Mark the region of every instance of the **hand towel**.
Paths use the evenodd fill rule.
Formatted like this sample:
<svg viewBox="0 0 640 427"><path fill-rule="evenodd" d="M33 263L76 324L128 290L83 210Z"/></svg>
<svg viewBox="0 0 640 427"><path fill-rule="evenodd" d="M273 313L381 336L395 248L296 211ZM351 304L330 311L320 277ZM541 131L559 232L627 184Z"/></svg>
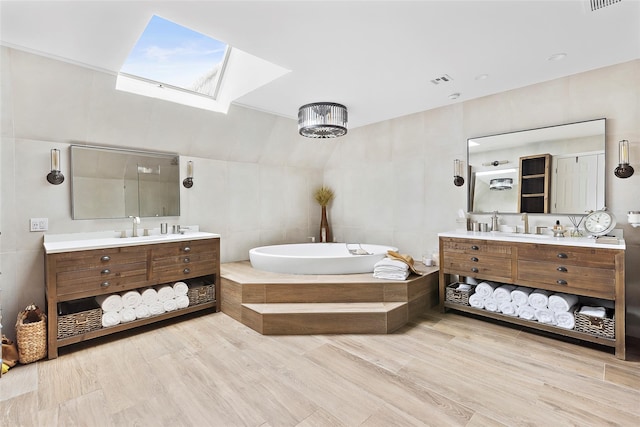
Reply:
<svg viewBox="0 0 640 427"><path fill-rule="evenodd" d="M128 291L121 294L123 306L125 308L134 308L138 306L142 301L141 295L138 291L132 290L133 291Z"/></svg>
<svg viewBox="0 0 640 427"><path fill-rule="evenodd" d="M503 302L511 302L511 292L517 287L512 285L502 285L494 289L493 296L499 304Z"/></svg>
<svg viewBox="0 0 640 427"><path fill-rule="evenodd" d="M556 318L557 322L557 326L562 328L571 330L575 328L575 317L573 311L568 311L564 312L555 313Z"/></svg>
<svg viewBox="0 0 640 427"><path fill-rule="evenodd" d="M499 304L499 311L504 314L509 316L513 316L516 317L517 315L517 311L518 307L514 302L510 301L504 301L500 303Z"/></svg>
<svg viewBox="0 0 640 427"><path fill-rule="evenodd" d="M103 313L101 322L103 327L109 327L114 326L120 323L120 316L118 311L108 311Z"/></svg>
<svg viewBox="0 0 640 427"><path fill-rule="evenodd" d="M387 258L383 258L374 265L373 277L381 279L401 280L405 280L410 274L409 270L409 266L404 262L393 259Z"/></svg>
<svg viewBox="0 0 640 427"><path fill-rule="evenodd" d="M110 294L108 295L100 295L95 297L96 302L98 303L104 312L116 312L123 308L123 304L121 296L117 294Z"/></svg>
<svg viewBox="0 0 640 427"><path fill-rule="evenodd" d="M536 289L530 293L528 298L529 304L536 309L540 310L541 309L546 309L548 306L548 298L551 292L544 290L540 289Z"/></svg>
<svg viewBox="0 0 640 427"><path fill-rule="evenodd" d="M541 323L556 325L557 323L555 313L552 309L544 308L542 309L536 309L535 314L536 320Z"/></svg>
<svg viewBox="0 0 640 427"><path fill-rule="evenodd" d="M555 313L565 312L569 311L571 307L572 307L578 303L578 296L569 294L559 293L555 293L549 297L548 304L548 308L552 309Z"/></svg>
<svg viewBox="0 0 640 427"><path fill-rule="evenodd" d="M175 296L187 295L188 291L188 285L184 282L179 281L179 282L174 283L173 288Z"/></svg>
<svg viewBox="0 0 640 427"><path fill-rule="evenodd" d="M149 308L146 304L140 304L134 309L136 316L137 319L141 319L150 317L151 315Z"/></svg>
<svg viewBox="0 0 640 427"><path fill-rule="evenodd" d="M174 298L178 309L188 308L189 304L189 299L187 295L181 295Z"/></svg>
<svg viewBox="0 0 640 427"><path fill-rule="evenodd" d="M606 308L602 307L582 306L580 310L579 309L579 313L589 316L594 317L604 318L606 315Z"/></svg>
<svg viewBox="0 0 640 427"><path fill-rule="evenodd" d="M527 304L518 307L518 317L519 317L526 320L536 320L535 313L536 309Z"/></svg>
<svg viewBox="0 0 640 427"><path fill-rule="evenodd" d="M522 287L518 287L511 292L511 299L517 306L521 306L528 305L528 298L533 290L532 288L524 287L520 286Z"/></svg>
<svg viewBox="0 0 640 427"><path fill-rule="evenodd" d="M498 286L498 285L492 282L484 281L482 282L481 282L476 286L475 293L479 294L482 298L486 298L492 296L494 291Z"/></svg>
<svg viewBox="0 0 640 427"><path fill-rule="evenodd" d="M168 312L177 310L178 307L177 306L175 299L172 298L172 299L167 300L162 303L165 311Z"/></svg>
<svg viewBox="0 0 640 427"><path fill-rule="evenodd" d="M162 302L158 301L156 301L149 305L149 311L152 316L159 315L165 312L164 306Z"/></svg>
<svg viewBox="0 0 640 427"><path fill-rule="evenodd" d="M142 291L141 295L142 299L142 303L148 306L149 306L155 302L158 301L158 296L157 291L153 288L149 287Z"/></svg>
<svg viewBox="0 0 640 427"><path fill-rule="evenodd" d="M456 289L460 291L470 291L472 288L473 287L469 284L463 283L459 283Z"/></svg>
<svg viewBox="0 0 640 427"><path fill-rule="evenodd" d="M490 297L488 298L484 298L483 303L484 309L485 309L492 312L497 312L499 311L499 307L497 302L494 297Z"/></svg>
<svg viewBox="0 0 640 427"><path fill-rule="evenodd" d="M470 306L478 309L482 309L484 306L484 300L479 294L475 293L469 297L469 302Z"/></svg>
<svg viewBox="0 0 640 427"><path fill-rule="evenodd" d="M120 319L120 323L130 322L136 319L136 316L135 311L133 308L129 308L125 307L119 311Z"/></svg>
<svg viewBox="0 0 640 427"><path fill-rule="evenodd" d="M162 285L164 286L160 286L156 289L158 294L158 301L163 302L174 298L175 294L175 293L172 287L168 285Z"/></svg>

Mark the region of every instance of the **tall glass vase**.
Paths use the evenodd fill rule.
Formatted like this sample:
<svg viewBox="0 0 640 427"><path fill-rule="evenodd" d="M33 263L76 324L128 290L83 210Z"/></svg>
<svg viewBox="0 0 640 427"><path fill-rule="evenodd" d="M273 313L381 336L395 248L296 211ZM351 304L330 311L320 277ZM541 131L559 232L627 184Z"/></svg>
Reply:
<svg viewBox="0 0 640 427"><path fill-rule="evenodd" d="M326 206L322 206L322 214L320 226L319 241L323 243L331 242L331 234L328 221L327 216Z"/></svg>

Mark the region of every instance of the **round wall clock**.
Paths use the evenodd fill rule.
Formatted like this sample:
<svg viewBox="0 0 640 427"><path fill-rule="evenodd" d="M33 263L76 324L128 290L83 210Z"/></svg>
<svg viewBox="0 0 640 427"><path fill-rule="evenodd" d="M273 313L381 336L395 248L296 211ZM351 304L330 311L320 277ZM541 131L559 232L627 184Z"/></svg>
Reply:
<svg viewBox="0 0 640 427"><path fill-rule="evenodd" d="M601 236L606 234L615 228L616 222L615 218L612 213L602 210L598 211L594 211L588 214L584 220L584 224L585 230L593 236Z"/></svg>

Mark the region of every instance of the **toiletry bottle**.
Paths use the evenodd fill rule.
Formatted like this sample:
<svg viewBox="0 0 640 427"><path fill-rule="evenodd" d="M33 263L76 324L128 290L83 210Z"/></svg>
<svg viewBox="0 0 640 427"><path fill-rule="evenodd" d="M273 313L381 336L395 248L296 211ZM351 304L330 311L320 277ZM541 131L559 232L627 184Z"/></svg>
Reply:
<svg viewBox="0 0 640 427"><path fill-rule="evenodd" d="M564 230L562 225L561 225L559 220L557 220L555 225L553 227L553 231L554 237L564 237Z"/></svg>

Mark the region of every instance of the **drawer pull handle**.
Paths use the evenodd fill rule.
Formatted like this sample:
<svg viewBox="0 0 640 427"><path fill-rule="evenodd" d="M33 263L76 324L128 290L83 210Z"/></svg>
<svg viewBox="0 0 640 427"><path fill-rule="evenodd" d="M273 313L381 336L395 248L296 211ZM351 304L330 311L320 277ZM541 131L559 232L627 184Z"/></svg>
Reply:
<svg viewBox="0 0 640 427"><path fill-rule="evenodd" d="M564 259L568 258L567 254L563 253L558 253L557 256L559 258Z"/></svg>
<svg viewBox="0 0 640 427"><path fill-rule="evenodd" d="M469 259L473 262L477 262L480 260L476 257L472 257Z"/></svg>
<svg viewBox="0 0 640 427"><path fill-rule="evenodd" d="M102 288L106 288L110 286L110 283L107 281L105 281L100 284L100 285Z"/></svg>
<svg viewBox="0 0 640 427"><path fill-rule="evenodd" d="M471 248L473 250L479 250L479 247L475 245L472 245Z"/></svg>
<svg viewBox="0 0 640 427"><path fill-rule="evenodd" d="M111 257L110 259L110 256L105 256L107 255L103 256L99 259L101 259L101 261L106 262L110 261Z"/></svg>
<svg viewBox="0 0 640 427"><path fill-rule="evenodd" d="M183 261L184 263L188 263L190 262L190 258L189 257L185 257Z"/></svg>
<svg viewBox="0 0 640 427"><path fill-rule="evenodd" d="M558 268L557 266L557 271L562 272L566 272L568 271L566 267L560 266Z"/></svg>
<svg viewBox="0 0 640 427"><path fill-rule="evenodd" d="M112 272L108 269L105 269L101 271L101 274L109 274Z"/></svg>
<svg viewBox="0 0 640 427"><path fill-rule="evenodd" d="M190 273L190 269L189 268L185 268L183 271L184 274L188 274Z"/></svg>
<svg viewBox="0 0 640 427"><path fill-rule="evenodd" d="M567 281L565 280L558 280L555 282L559 285L567 285Z"/></svg>
<svg viewBox="0 0 640 427"><path fill-rule="evenodd" d="M183 250L185 252L190 252L191 250L191 248L187 246L188 247L184 247Z"/></svg>
<svg viewBox="0 0 640 427"><path fill-rule="evenodd" d="M471 271L475 273L478 273L479 271L479 269L475 267L471 268Z"/></svg>

